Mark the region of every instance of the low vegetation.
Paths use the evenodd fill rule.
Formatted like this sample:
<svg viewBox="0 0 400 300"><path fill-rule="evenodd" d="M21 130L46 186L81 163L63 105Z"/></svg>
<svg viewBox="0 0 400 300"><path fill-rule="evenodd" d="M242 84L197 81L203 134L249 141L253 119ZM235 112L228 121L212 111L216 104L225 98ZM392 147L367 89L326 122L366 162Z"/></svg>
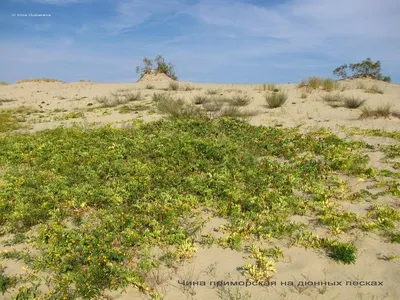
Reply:
<svg viewBox="0 0 400 300"><path fill-rule="evenodd" d="M58 121L65 120L75 119L80 118L84 118L85 116L83 112L71 112L64 114L65 115L55 117L54 120Z"/></svg>
<svg viewBox="0 0 400 300"><path fill-rule="evenodd" d="M307 80L302 80L298 86L298 88L302 88L305 87L307 92L311 92L314 90L322 89L329 92L340 88L340 87L339 83L330 78L323 78L315 77L311 77Z"/></svg>
<svg viewBox="0 0 400 300"><path fill-rule="evenodd" d="M246 106L251 103L251 99L248 95L244 94L237 94L233 96L231 102L230 100L231 105L236 106Z"/></svg>
<svg viewBox="0 0 400 300"><path fill-rule="evenodd" d="M322 95L322 99L332 107L336 108L337 107L345 107L351 109L359 108L360 107L364 104L366 100L365 99L361 99L354 96L345 96L339 93L335 93L337 94L327 94L323 96Z"/></svg>
<svg viewBox="0 0 400 300"><path fill-rule="evenodd" d="M8 85L8 82L2 81L0 81L0 85Z"/></svg>
<svg viewBox="0 0 400 300"><path fill-rule="evenodd" d="M63 81L57 79L47 78L32 78L30 79L25 79L16 81L16 84L25 83L33 82L42 83L52 83L56 82L63 83Z"/></svg>
<svg viewBox="0 0 400 300"><path fill-rule="evenodd" d="M278 92L279 90L275 84L271 84L263 83L264 84L260 85L260 89L258 90L263 91L273 91Z"/></svg>
<svg viewBox="0 0 400 300"><path fill-rule="evenodd" d="M102 107L117 107L115 106L126 104L130 102L138 101L142 99L142 96L140 91L136 92L125 91L121 91L116 93L111 93L110 96L98 96L93 99L102 105Z"/></svg>
<svg viewBox="0 0 400 300"><path fill-rule="evenodd" d="M20 128L20 123L16 117L13 110L0 110L0 133L3 133L12 131L17 129Z"/></svg>
<svg viewBox="0 0 400 300"><path fill-rule="evenodd" d="M43 282L49 289L45 291L38 289L39 277L30 278L33 284L29 285L22 279L15 282L1 274L2 289L7 290L16 284L15 296L21 298L28 293L43 298L68 299L105 297L103 291L121 289L129 285L154 296L154 282L149 280L149 274L161 266L170 266L196 256L199 245L195 238L206 223L201 213L204 208L229 221L222 229L226 236L216 239L209 235L202 237L204 246L214 244L239 250L245 248L251 240L290 239L298 246L325 251L326 257L341 263L350 264L356 262L358 250L351 241L341 241L341 232L350 233L354 230L374 231L396 243L400 241L396 229L400 218L396 208L389 206L373 205L364 217L347 212L338 203L345 200L348 187L339 174L373 179L377 171L368 166L369 157L362 153L367 144L340 139L326 129L316 129L303 134L295 128L255 127L241 121L225 117L215 120L204 118L199 106L191 105L179 98L166 98L156 101L158 109L170 115L173 119L147 123L136 121L130 126L119 129L108 126L90 129L78 127L53 129L29 135L0 136L0 168L2 172L0 196L4 203L0 208L0 235L11 234L15 242L27 242L37 249L36 253L21 251L0 253L2 259L22 259L33 272L47 272L51 274ZM263 249L252 245L249 252L255 263L238 266L249 280L268 280L280 272L276 262L285 257L279 248ZM288 220L291 215L309 216L334 233L334 237L324 238L310 234L307 224ZM153 257L148 254L152 247L176 249ZM229 106L235 115L240 107Z"/></svg>
<svg viewBox="0 0 400 300"><path fill-rule="evenodd" d="M381 117L386 118L393 117L400 118L400 112L396 111L393 111L391 105L387 104L386 105L382 105L374 109L373 109L369 107L363 107L362 110L362 114L360 115L360 119L371 118L379 118Z"/></svg>
<svg viewBox="0 0 400 300"><path fill-rule="evenodd" d="M278 92L280 93L275 93L269 94L271 93L266 94L265 97L267 103L270 108L275 108L280 107L287 101L288 97L288 95L287 94L283 92Z"/></svg>

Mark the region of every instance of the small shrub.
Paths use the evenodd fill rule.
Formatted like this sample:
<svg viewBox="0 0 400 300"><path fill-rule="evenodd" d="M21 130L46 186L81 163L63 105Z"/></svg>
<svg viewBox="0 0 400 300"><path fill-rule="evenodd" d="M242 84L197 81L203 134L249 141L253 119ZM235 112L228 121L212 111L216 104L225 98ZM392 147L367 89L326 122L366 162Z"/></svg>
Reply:
<svg viewBox="0 0 400 300"><path fill-rule="evenodd" d="M276 108L281 106L287 101L288 97L288 95L287 94L283 92L278 92L280 93L267 94L265 97L268 104L270 108Z"/></svg>
<svg viewBox="0 0 400 300"><path fill-rule="evenodd" d="M8 85L8 83L4 81L0 81L0 85Z"/></svg>
<svg viewBox="0 0 400 300"><path fill-rule="evenodd" d="M301 95L301 99L306 99L307 98L307 94L306 93L302 93Z"/></svg>
<svg viewBox="0 0 400 300"><path fill-rule="evenodd" d="M151 84L147 84L145 88L148 89L155 89L155 86Z"/></svg>

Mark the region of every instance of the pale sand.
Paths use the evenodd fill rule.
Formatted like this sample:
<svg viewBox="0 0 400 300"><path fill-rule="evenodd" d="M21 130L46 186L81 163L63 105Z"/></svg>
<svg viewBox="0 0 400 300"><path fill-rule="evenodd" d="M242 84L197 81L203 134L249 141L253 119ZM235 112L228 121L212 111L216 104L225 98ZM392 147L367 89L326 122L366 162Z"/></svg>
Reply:
<svg viewBox="0 0 400 300"><path fill-rule="evenodd" d="M33 128L21 130L31 132L79 122L88 124L94 122L115 124L119 126L124 122L138 117L147 122L160 119L161 115L144 111L136 113L121 114L113 108L107 109L110 113L103 116L104 109L87 113L88 103L93 103L93 107L101 106L93 98L97 96L107 96L120 90L141 91L146 99L133 103L151 104L151 97L154 92L170 93L175 96L183 97L189 101L196 95L204 95L207 89L218 89L221 95L234 95L238 90L249 95L253 100L246 110L256 110L259 114L248 119L249 124L271 126L295 126L305 131L308 126L330 128L340 136L355 140L364 140L373 145L397 144L398 142L390 138L358 136L349 136L341 131L337 125L394 131L400 131L400 118L358 120L360 109L332 108L319 98L327 92L315 91L305 99L301 99L302 90L297 89L297 84L278 84L277 88L288 93L289 98L282 108L271 109L266 106L264 91L260 92L260 85L203 84L184 82L180 82L180 88L190 86L196 89L189 91L165 92L157 89L168 88L169 80L155 78L138 83L99 83L87 82L65 83L25 83L0 86L0 98L13 98L17 101L1 104L0 109L26 106L44 110L45 117L41 118L34 114L27 118L27 123ZM340 234L341 241L357 239L356 245L359 249L357 261L354 265L342 265L313 250L295 247L288 248L281 240L260 244L265 247L279 246L285 254L285 261L276 263L277 273L272 280L278 283L273 287L241 287L239 291L251 293L251 299L400 299L400 260L387 261L380 259L378 255L392 253L400 255L399 244L389 244L373 233L357 234L357 236ZM209 285L210 281L224 280L229 281L245 280L236 268L254 260L246 258L247 253L213 247L209 249L200 247L194 258L177 269L166 270L154 275L152 280L158 283L158 291L166 295L165 299L236 299L227 297L221 289ZM392 105L392 109L400 111L400 85L368 80L340 81L345 88L342 94L358 96L367 100L366 105L373 108L388 103ZM324 286L310 287L294 286L296 287L282 286L281 282L291 280L295 282L304 281L341 281L343 286L328 286L324 291ZM375 168L393 170L392 165L382 162L383 153L378 150L367 153L371 159L371 165ZM116 291L107 293L118 299L149 299L132 288L127 288L125 293L121 295ZM340 203L348 210L364 216L369 203ZM54 116L62 116L71 111L79 111L85 113L85 119L75 119L64 121L53 121ZM356 87L360 81L367 87L377 85L384 91L383 95L366 93ZM3 261L9 274L16 274L24 266L22 262ZM384 286L346 286L346 281L382 281ZM213 217L203 232L212 232L227 221ZM326 230L315 226L309 218L293 216L294 219L309 223L314 232L321 236L326 235ZM178 280L206 281L207 286L185 287L178 284ZM367 187L371 182L357 183L357 178L342 178L349 181L354 191ZM378 203L400 203L398 198L386 196L379 198ZM150 90L145 88L148 83L154 85L156 89ZM55 113L53 109L64 109L67 111ZM0 250L11 248L1 245ZM225 287L235 291L235 287ZM216 268L211 267L215 263Z"/></svg>

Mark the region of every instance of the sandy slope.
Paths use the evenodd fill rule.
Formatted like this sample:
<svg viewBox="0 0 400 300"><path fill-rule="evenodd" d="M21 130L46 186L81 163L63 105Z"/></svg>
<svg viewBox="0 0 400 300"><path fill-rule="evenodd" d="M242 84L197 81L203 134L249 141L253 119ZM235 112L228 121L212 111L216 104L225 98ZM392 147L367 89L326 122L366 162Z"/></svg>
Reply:
<svg viewBox="0 0 400 300"><path fill-rule="evenodd" d="M400 260L388 261L378 258L381 253L400 253L398 244L387 243L375 235L367 233L358 237L341 235L342 240L356 238L359 256L355 265L342 265L326 258L326 255L314 251L296 247L288 248L286 243L277 240L262 245L266 247L280 246L285 255L285 260L276 264L278 272L274 279L278 284L274 287L240 287L241 293L250 292L252 299L400 299ZM91 82L67 83L26 83L0 86L0 98L12 98L17 101L2 103L1 109L25 106L43 110L42 117L35 113L26 118L27 123L32 128L21 131L35 131L70 124L77 121L87 123L94 122L120 124L135 118L141 118L146 121L156 120L162 117L155 112L141 111L121 114L113 108L88 111L88 108L100 107L93 97L108 95L122 90L141 91L144 99L136 103L149 105L151 111L152 102L151 97L154 92L168 92L159 90L168 88L169 80L155 78L137 83L95 83ZM250 117L248 122L254 125L265 125L298 126L303 129L309 126L328 127L339 133L338 125L394 131L400 131L400 118L358 120L360 109L332 108L319 98L327 92L314 90L306 99L301 99L302 90L297 89L297 84L278 84L278 88L288 93L289 99L282 108L271 109L266 106L264 96L265 92L260 90L260 85L228 85L185 83L181 82L180 87L192 86L195 90L170 92L173 95L183 97L189 101L196 95L204 95L207 89L218 89L221 95L233 95L238 92L247 93L253 100L246 109L258 111L258 115ZM169 270L154 275L154 281L160 284L159 291L167 295L165 299L230 299L224 290L208 285L210 281L226 280L235 281L244 279L237 270L238 266L253 261L244 253L214 247L199 250L192 262L186 263L175 272ZM400 111L400 85L361 80L367 87L376 84L384 91L383 95L366 93L357 87L360 80L340 82L345 89L342 94L358 96L367 100L366 105L373 107L388 103L396 110ZM326 291L323 286L295 287L283 286L279 283L291 280L295 282L304 281L341 281L343 286L328 286ZM382 151L368 153L372 167L391 170L391 166L380 161L383 156ZM393 144L398 142L389 138L352 136L348 138L365 140L372 144ZM117 299L146 299L132 288L128 288L125 294L120 295L116 292L108 292ZM382 281L384 286L346 286L346 281ZM84 118L59 121L53 119L74 111L83 112ZM366 206L344 202L345 209L364 215ZM185 287L179 284L177 280L190 280L205 281L207 286ZM213 217L203 232L213 231L226 221ZM398 203L399 199L386 196L378 201L384 203ZM8 263L8 272L15 272L21 268L21 263L15 264ZM355 190L368 186L368 182L364 182L359 186L356 181L352 183ZM315 227L315 232L322 236L326 234L321 228ZM155 89L145 89L148 84L154 85ZM311 221L299 216L293 216L306 222ZM0 245L0 250L9 248ZM236 287L225 287L234 291ZM65 111L55 113L56 109ZM347 135L341 132L342 137Z"/></svg>

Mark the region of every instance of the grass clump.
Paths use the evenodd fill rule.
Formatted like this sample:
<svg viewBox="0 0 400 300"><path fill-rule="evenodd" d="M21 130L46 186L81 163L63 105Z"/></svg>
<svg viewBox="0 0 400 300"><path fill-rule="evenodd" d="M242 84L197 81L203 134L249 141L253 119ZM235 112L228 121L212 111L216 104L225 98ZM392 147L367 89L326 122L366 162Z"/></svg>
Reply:
<svg viewBox="0 0 400 300"><path fill-rule="evenodd" d="M155 86L151 84L148 84L144 87L147 89L155 89Z"/></svg>
<svg viewBox="0 0 400 300"><path fill-rule="evenodd" d="M392 111L392 108L390 104L385 104L387 105L382 105L377 108L373 109L369 107L365 107L361 108L362 112L359 118L361 119L372 118L378 118L382 117L384 118L395 117L400 118L400 112L394 111Z"/></svg>
<svg viewBox="0 0 400 300"><path fill-rule="evenodd" d="M187 104L184 100L180 98L176 99L172 98L167 98L158 102L157 105L158 110L162 113L168 115L169 118L184 118L201 117L201 112L199 108L193 105Z"/></svg>
<svg viewBox="0 0 400 300"><path fill-rule="evenodd" d="M123 91L122 94L117 92L118 93L111 93L111 96L98 96L93 99L102 105L102 107L115 107L119 105L126 104L130 102L137 101L141 100L142 96L141 97L141 92L139 91L135 93L126 91Z"/></svg>
<svg viewBox="0 0 400 300"><path fill-rule="evenodd" d="M230 103L231 105L236 106L245 106L251 103L251 99L248 95L244 94L236 94L232 99Z"/></svg>
<svg viewBox="0 0 400 300"><path fill-rule="evenodd" d="M348 96L350 97L344 97L343 102L343 106L347 108L352 109L358 108L364 104L366 100L364 99L360 99L356 97L352 96Z"/></svg>
<svg viewBox="0 0 400 300"><path fill-rule="evenodd" d="M306 87L308 92L322 88L324 90L329 92L330 91L338 89L340 87L339 83L330 78L321 78L317 77L313 76L315 77L311 77L307 80L302 80L298 86L298 88Z"/></svg>
<svg viewBox="0 0 400 300"><path fill-rule="evenodd" d="M288 97L288 95L287 94L283 92L278 92L280 93L267 94L265 97L266 100L270 108L275 108L280 107L287 101Z"/></svg>
<svg viewBox="0 0 400 300"><path fill-rule="evenodd" d="M248 115L244 112L241 112L238 107L234 106L228 106L223 109L222 110L220 116L223 117L227 117L236 118L245 117Z"/></svg>
<svg viewBox="0 0 400 300"><path fill-rule="evenodd" d="M338 93L334 94L327 94L322 97L322 99L332 107L345 107L351 109L358 108L364 104L366 100L357 98L358 97L350 96L344 96Z"/></svg>
<svg viewBox="0 0 400 300"><path fill-rule="evenodd" d="M357 248L353 245L351 244L343 243L336 242L331 244L328 248L330 257L332 258L336 261L341 262L345 264L354 264L356 260L357 256Z"/></svg>

